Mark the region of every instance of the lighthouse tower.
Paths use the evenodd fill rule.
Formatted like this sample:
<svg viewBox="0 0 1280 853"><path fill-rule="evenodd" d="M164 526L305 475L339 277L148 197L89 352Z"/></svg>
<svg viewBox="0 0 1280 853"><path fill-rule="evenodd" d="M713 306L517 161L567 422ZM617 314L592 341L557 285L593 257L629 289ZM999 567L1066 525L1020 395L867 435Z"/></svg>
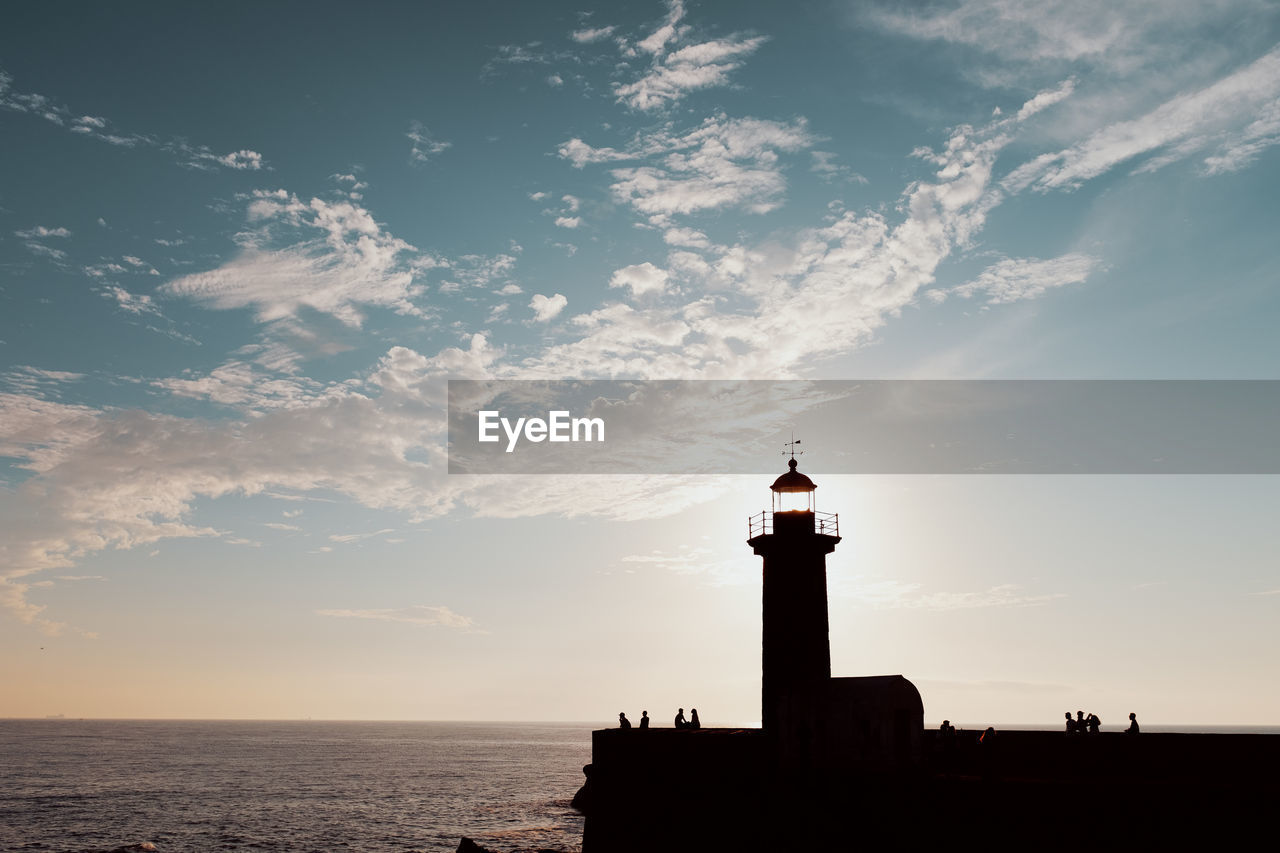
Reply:
<svg viewBox="0 0 1280 853"><path fill-rule="evenodd" d="M831 677L825 558L840 541L837 515L815 511L816 486L810 478L798 471L793 449L787 471L772 484L771 509L749 519L749 545L763 558L762 693L762 726L766 732L777 731L780 710L787 696L822 687Z"/></svg>

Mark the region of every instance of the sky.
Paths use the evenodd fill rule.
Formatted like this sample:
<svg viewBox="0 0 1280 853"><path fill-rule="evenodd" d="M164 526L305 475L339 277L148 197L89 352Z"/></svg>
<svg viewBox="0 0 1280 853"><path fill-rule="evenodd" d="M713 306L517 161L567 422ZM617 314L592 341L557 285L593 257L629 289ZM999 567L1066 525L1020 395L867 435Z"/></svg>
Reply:
<svg viewBox="0 0 1280 853"><path fill-rule="evenodd" d="M669 2L536 3L5 4L0 56L0 716L600 721L696 706L707 725L759 720L759 564L746 545L746 517L768 507L770 477L448 475L446 461L446 379L1275 379L1280 357L1276 186L1280 185L1280 8L1267 1ZM831 423L800 460L845 538L828 561L834 675L905 674L922 690L927 721L1056 724L1079 707L1111 722L1280 725L1279 480L1265 476L822 476L855 442ZM765 443L781 451L790 413L759 426Z"/></svg>

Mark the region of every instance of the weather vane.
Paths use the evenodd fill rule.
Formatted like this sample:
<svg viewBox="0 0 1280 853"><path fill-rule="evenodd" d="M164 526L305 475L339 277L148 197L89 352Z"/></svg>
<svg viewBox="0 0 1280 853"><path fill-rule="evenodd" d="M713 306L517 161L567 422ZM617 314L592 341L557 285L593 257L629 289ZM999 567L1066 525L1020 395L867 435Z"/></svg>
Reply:
<svg viewBox="0 0 1280 853"><path fill-rule="evenodd" d="M803 442L802 441L794 438L794 432L792 432L792 440L788 442L784 443L784 447L789 448L782 451L782 455L786 456L788 455L793 459L798 455L803 455L804 451L802 450L797 452L796 446Z"/></svg>

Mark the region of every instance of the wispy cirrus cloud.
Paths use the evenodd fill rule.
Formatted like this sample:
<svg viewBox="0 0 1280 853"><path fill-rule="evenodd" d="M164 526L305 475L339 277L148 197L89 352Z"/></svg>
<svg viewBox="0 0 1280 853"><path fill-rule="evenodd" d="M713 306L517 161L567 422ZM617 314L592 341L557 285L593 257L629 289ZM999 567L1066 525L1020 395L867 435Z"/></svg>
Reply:
<svg viewBox="0 0 1280 853"><path fill-rule="evenodd" d="M1082 253L1070 253L1053 259L1004 259L988 267L974 280L953 288L950 292L963 298L984 295L988 304L1001 304L1034 298L1044 294L1048 290L1082 282L1101 264L1098 258Z"/></svg>
<svg viewBox="0 0 1280 853"><path fill-rule="evenodd" d="M999 607L1017 607L1040 606L1066 597L1064 593L1030 594L1017 584L1002 584L976 591L952 591L924 592L921 584L890 580L868 581L855 581L833 584L833 594L856 600L877 609L919 609L936 611L959 610Z"/></svg>
<svg viewBox="0 0 1280 853"><path fill-rule="evenodd" d="M857 4L854 14L857 21L917 39L932 40L968 47L1007 62L1044 64L1053 63L1079 63L1103 68L1112 72L1129 73L1151 64L1167 64L1191 49L1196 36L1212 25L1247 21L1255 13L1265 12L1267 5L1263 0L1218 0L1208 3L1197 0L1140 0L1118 4L1107 0L1078 0L1069 4L1048 0L960 0L954 3L905 8L901 4L885 0Z"/></svg>
<svg viewBox="0 0 1280 853"><path fill-rule="evenodd" d="M79 135L112 145L129 148L138 147L158 149L174 157L183 165L199 169L227 168L235 170L260 170L268 167L260 153L246 148L220 155L205 146L192 144L179 137L168 138L111 130L109 121L101 116L80 115L49 97L41 94L19 92L14 89L12 76L0 69L0 109L32 115Z"/></svg>
<svg viewBox="0 0 1280 853"><path fill-rule="evenodd" d="M1233 171L1246 165L1264 149L1280 142L1280 48L1275 48L1260 58L1206 86L1173 97L1143 115L1104 126L1071 147L1037 157L1011 172L1001 184L1012 193L1029 187L1041 192L1059 189L1072 189L1124 163L1133 163L1135 173L1150 172L1189 157L1203 156L1203 169L1210 174Z"/></svg>
<svg viewBox="0 0 1280 853"><path fill-rule="evenodd" d="M83 373L45 369L27 365L19 365L0 373L0 381L11 390L27 393L56 393L58 387L67 383L77 382L86 378Z"/></svg>
<svg viewBox="0 0 1280 853"><path fill-rule="evenodd" d="M71 237L71 231L64 227L48 227L40 225L14 231L14 235L22 240L26 249L36 255L45 257L56 262L61 262L67 258L67 252L63 249L51 246L43 241L52 238L59 239Z"/></svg>
<svg viewBox="0 0 1280 853"><path fill-rule="evenodd" d="M317 615L340 618L396 622L432 627L442 627L460 629L470 629L474 627L474 619L457 613L445 606L414 605L409 607L381 609L327 609L315 611Z"/></svg>
<svg viewBox="0 0 1280 853"><path fill-rule="evenodd" d="M765 37L736 34L722 38L687 43L693 28L682 23L687 13L683 0L669 0L667 14L661 24L650 34L627 49L630 54L650 54L652 59L639 78L632 81L615 83L613 90L618 101L633 109L644 111L652 111L668 107L694 91L728 84L731 74L741 66L743 60L754 52L766 41Z"/></svg>
<svg viewBox="0 0 1280 853"><path fill-rule="evenodd" d="M411 142L410 159L413 164L425 164L452 146L451 142L440 140L434 137L427 128L420 121L413 121L406 136Z"/></svg>
<svg viewBox="0 0 1280 853"><path fill-rule="evenodd" d="M373 538L383 536L389 533L395 532L393 528L384 528L379 530L360 533L340 534L333 534L328 537L330 541L342 544L351 544Z"/></svg>

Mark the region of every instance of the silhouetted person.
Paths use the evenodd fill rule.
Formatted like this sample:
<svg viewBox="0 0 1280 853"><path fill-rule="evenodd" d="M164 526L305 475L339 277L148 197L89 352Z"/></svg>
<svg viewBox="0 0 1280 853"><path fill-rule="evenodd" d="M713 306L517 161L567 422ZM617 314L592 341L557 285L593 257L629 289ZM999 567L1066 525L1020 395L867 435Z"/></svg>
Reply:
<svg viewBox="0 0 1280 853"><path fill-rule="evenodd" d="M650 721L648 716L647 710L642 712L642 716L639 722L638 728L642 730L648 729Z"/></svg>
<svg viewBox="0 0 1280 853"><path fill-rule="evenodd" d="M674 726L678 729L683 729L688 725L684 716L683 708L679 708L674 720Z"/></svg>
<svg viewBox="0 0 1280 853"><path fill-rule="evenodd" d="M1069 711L1065 713L1066 724L1065 728L1066 734L1073 734L1076 730L1076 724Z"/></svg>
<svg viewBox="0 0 1280 853"><path fill-rule="evenodd" d="M620 712L618 716L619 718L619 725L621 729L628 729L632 728L632 724L630 722L626 717L624 712Z"/></svg>
<svg viewBox="0 0 1280 853"><path fill-rule="evenodd" d="M985 779L993 779L996 775L996 764L995 757L997 745L997 736L995 728L988 726L978 739L979 764L981 776Z"/></svg>
<svg viewBox="0 0 1280 853"><path fill-rule="evenodd" d="M695 708L691 710L691 715L687 727L693 729L700 729L700 722L697 709Z"/></svg>
<svg viewBox="0 0 1280 853"><path fill-rule="evenodd" d="M956 730L949 720L943 720L939 728L940 747L945 769L949 772L954 758L954 754L956 747Z"/></svg>
<svg viewBox="0 0 1280 853"><path fill-rule="evenodd" d="M1088 720L1088 734L1100 734L1100 719L1094 714L1090 713Z"/></svg>
<svg viewBox="0 0 1280 853"><path fill-rule="evenodd" d="M1087 722L1084 716L1084 712L1078 710L1077 713L1076 728L1076 732L1080 734L1085 734L1087 731Z"/></svg>
<svg viewBox="0 0 1280 853"><path fill-rule="evenodd" d="M1139 724L1137 722L1135 713L1131 712L1129 715L1130 725L1126 730L1126 734L1133 735L1139 734L1140 730Z"/></svg>

